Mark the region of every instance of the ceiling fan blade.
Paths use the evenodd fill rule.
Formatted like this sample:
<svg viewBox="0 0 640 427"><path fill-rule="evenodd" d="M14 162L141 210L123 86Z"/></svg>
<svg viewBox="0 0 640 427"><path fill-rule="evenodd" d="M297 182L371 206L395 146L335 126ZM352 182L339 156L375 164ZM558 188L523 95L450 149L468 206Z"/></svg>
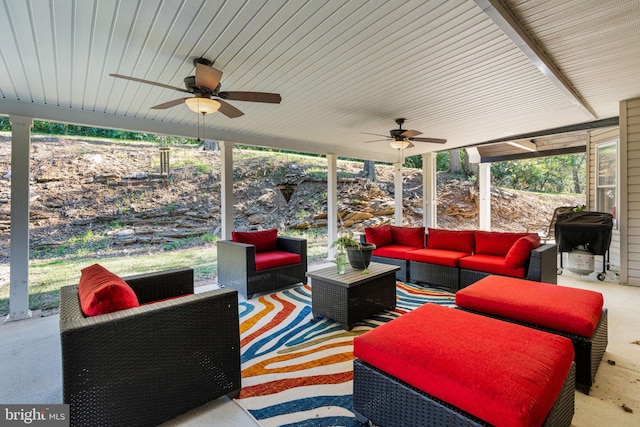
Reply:
<svg viewBox="0 0 640 427"><path fill-rule="evenodd" d="M124 79L137 82L142 83L153 85L165 88L183 92L190 93L188 90L181 88L177 87L156 82L151 81L123 75L117 74L108 74L113 77Z"/></svg>
<svg viewBox="0 0 640 427"><path fill-rule="evenodd" d="M431 143L443 144L447 142L447 140L446 139L432 138L408 138L412 141L422 142Z"/></svg>
<svg viewBox="0 0 640 427"><path fill-rule="evenodd" d="M195 82L196 86L203 87L210 89L213 93L219 85L223 72L207 65L199 63L196 63L196 67Z"/></svg>
<svg viewBox="0 0 640 427"><path fill-rule="evenodd" d="M230 118L235 118L244 115L244 113L235 107L221 99L217 99L217 100L221 105L218 111Z"/></svg>
<svg viewBox="0 0 640 427"><path fill-rule="evenodd" d="M225 91L218 94L221 98L225 99L241 101L245 101L280 104L281 98L280 94L275 93L257 92L233 91Z"/></svg>
<svg viewBox="0 0 640 427"><path fill-rule="evenodd" d="M360 132L361 134L372 135L382 137L389 139L393 139L388 136L389 135L384 135L372 133L364 132Z"/></svg>
<svg viewBox="0 0 640 427"><path fill-rule="evenodd" d="M151 109L165 109L173 107L183 103L187 98L181 98L177 99L153 106Z"/></svg>
<svg viewBox="0 0 640 427"><path fill-rule="evenodd" d="M383 139L385 140L377 140L363 141L363 143L367 143L378 142L388 141L388 139Z"/></svg>
<svg viewBox="0 0 640 427"><path fill-rule="evenodd" d="M405 130L404 132L399 135L405 138L411 138L415 136L420 135L423 133L415 130Z"/></svg>

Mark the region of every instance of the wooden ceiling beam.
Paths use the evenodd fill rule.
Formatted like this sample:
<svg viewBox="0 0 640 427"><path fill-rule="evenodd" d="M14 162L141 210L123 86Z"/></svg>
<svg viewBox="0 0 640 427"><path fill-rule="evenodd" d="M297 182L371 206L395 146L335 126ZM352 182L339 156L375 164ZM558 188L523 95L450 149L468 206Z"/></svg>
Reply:
<svg viewBox="0 0 640 427"><path fill-rule="evenodd" d="M528 34L514 14L499 0L473 0L490 19L500 28L540 71L543 75L567 97L571 103L585 113L585 115L591 119L596 119L599 117L585 99L581 96L568 79L555 65L547 55Z"/></svg>

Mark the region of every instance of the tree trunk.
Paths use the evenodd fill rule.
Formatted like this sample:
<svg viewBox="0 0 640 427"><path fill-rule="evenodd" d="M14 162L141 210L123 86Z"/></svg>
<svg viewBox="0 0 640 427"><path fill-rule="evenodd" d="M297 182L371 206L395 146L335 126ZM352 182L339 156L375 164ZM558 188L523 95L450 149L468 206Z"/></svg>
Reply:
<svg viewBox="0 0 640 427"><path fill-rule="evenodd" d="M365 160L364 163L363 176L368 180L371 182L375 182L376 181L375 170L375 165L374 161L369 160Z"/></svg>
<svg viewBox="0 0 640 427"><path fill-rule="evenodd" d="M580 183L579 173L576 167L572 170L572 174L574 183L574 191L577 195L578 194L582 193L581 182Z"/></svg>
<svg viewBox="0 0 640 427"><path fill-rule="evenodd" d="M479 168L479 164L477 163L470 163L469 160L469 156L465 149L464 156L464 169L466 173L467 176L478 176Z"/></svg>
<svg viewBox="0 0 640 427"><path fill-rule="evenodd" d="M460 155L460 149L453 149L449 151L450 156L450 165L449 172L452 173L458 173L462 172L461 162Z"/></svg>

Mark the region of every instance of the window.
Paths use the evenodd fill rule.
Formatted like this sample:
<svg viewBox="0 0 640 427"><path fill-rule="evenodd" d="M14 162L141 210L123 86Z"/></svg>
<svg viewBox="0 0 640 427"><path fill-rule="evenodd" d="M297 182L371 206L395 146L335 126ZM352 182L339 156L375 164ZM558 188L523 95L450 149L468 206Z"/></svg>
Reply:
<svg viewBox="0 0 640 427"><path fill-rule="evenodd" d="M596 210L600 212L604 212L612 214L614 218L614 225L617 229L617 140L615 141L601 144L597 146L596 169L597 174L596 187Z"/></svg>

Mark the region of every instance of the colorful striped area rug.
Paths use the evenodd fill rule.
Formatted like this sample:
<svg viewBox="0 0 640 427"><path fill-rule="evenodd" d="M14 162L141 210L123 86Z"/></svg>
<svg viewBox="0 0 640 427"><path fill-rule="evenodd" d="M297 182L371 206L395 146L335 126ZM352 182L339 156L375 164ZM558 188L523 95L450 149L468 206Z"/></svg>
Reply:
<svg viewBox="0 0 640 427"><path fill-rule="evenodd" d="M393 311L384 311L358 324L350 331L346 331L336 322L326 318L319 320L311 318L311 286L305 285L240 303L240 320L242 367L242 390L236 401L264 427L287 426L359 426L352 411L353 338L427 302L450 306L454 306L454 297L452 293L397 282L397 308Z"/></svg>

